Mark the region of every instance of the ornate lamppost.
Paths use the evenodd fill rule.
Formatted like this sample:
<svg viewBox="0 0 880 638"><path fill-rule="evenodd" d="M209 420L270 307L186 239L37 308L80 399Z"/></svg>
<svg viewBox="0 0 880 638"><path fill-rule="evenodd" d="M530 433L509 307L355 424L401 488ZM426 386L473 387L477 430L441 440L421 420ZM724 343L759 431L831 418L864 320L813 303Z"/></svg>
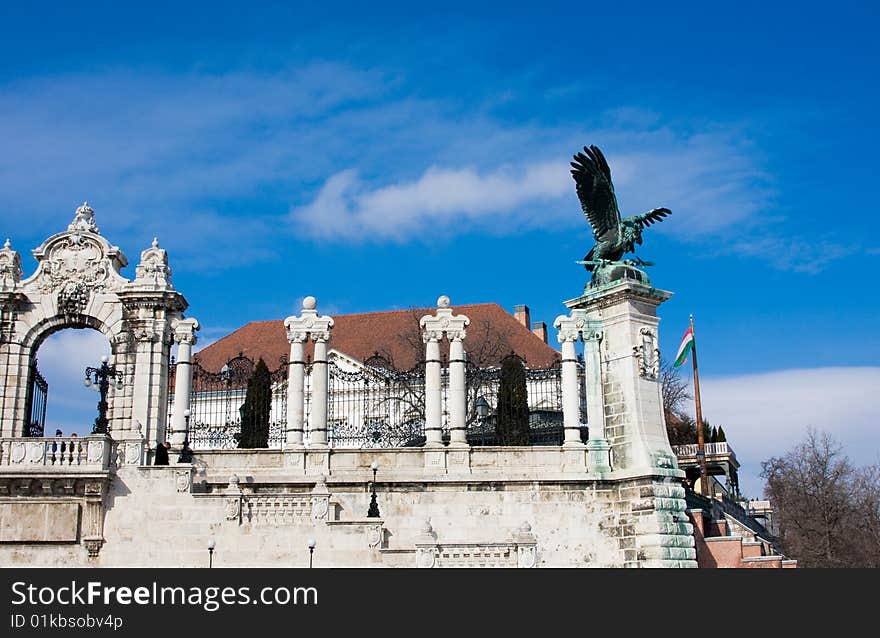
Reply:
<svg viewBox="0 0 880 638"><path fill-rule="evenodd" d="M379 518L380 514L377 502L376 487L376 474L379 466L377 462L373 461L370 467L373 473L372 488L371 500L367 516L371 518Z"/></svg>
<svg viewBox="0 0 880 638"><path fill-rule="evenodd" d="M316 540L313 538L308 539L309 559L309 568L311 569L313 565L313 556L316 545Z"/></svg>
<svg viewBox="0 0 880 638"><path fill-rule="evenodd" d="M215 540L213 537L208 540L209 562L209 569L212 568L213 559L213 555L216 545Z"/></svg>
<svg viewBox="0 0 880 638"><path fill-rule="evenodd" d="M100 400L98 404L98 416L95 421L92 432L94 434L108 434L109 424L107 417L107 394L112 380L116 388L121 388L123 373L113 365L108 365L109 357L105 354L101 359L101 364L99 368L86 367L84 383L85 387L92 387L100 393Z"/></svg>
<svg viewBox="0 0 880 638"><path fill-rule="evenodd" d="M185 434L185 439L180 453L178 459L178 463L191 463L193 459L194 454L192 450L189 446L188 438L189 428L189 424L191 412L188 408L182 413L184 414L186 431Z"/></svg>

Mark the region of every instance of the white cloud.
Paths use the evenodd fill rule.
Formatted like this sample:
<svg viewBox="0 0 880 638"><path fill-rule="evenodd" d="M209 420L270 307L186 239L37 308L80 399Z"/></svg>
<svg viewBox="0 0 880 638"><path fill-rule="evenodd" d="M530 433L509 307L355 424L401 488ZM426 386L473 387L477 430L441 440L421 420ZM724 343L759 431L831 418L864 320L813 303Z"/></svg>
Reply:
<svg viewBox="0 0 880 638"><path fill-rule="evenodd" d="M701 382L704 415L714 425L722 425L729 441L742 465L741 474L743 488L751 498L760 495L763 485L759 478L761 462L773 456L782 455L804 439L808 426L828 432L842 443L845 452L857 466L880 462L880 404L875 399L880 383L880 367L830 367L826 368L797 369L728 377L705 377Z"/></svg>
<svg viewBox="0 0 880 638"><path fill-rule="evenodd" d="M482 172L472 167L452 169L429 167L419 178L382 187L372 188L361 180L355 170L342 171L328 179L312 203L292 211L292 218L298 230L302 229L314 236L338 239L387 238L401 240L413 237L427 239L438 226L447 229L454 223L480 222L504 217L520 222L527 221L520 207L525 204L536 204L559 198L572 188L565 168L557 162L543 162L521 167Z"/></svg>
<svg viewBox="0 0 880 638"><path fill-rule="evenodd" d="M355 169L346 169L329 177L310 203L292 208L290 217L296 231L337 241L432 239L437 229L453 234L479 228L513 232L527 226L584 226L567 161L583 140L600 140L611 163L622 215L638 214L661 204L673 208L674 216L657 229L688 239L742 225L767 203L770 191L760 183L765 177L746 145L720 133L685 135L663 128L647 130L633 128L579 132L545 131L545 139L532 149L532 157L482 170L472 165L430 165L418 175L383 184L376 179L367 182ZM498 157L516 156L504 151L514 140L499 140Z"/></svg>

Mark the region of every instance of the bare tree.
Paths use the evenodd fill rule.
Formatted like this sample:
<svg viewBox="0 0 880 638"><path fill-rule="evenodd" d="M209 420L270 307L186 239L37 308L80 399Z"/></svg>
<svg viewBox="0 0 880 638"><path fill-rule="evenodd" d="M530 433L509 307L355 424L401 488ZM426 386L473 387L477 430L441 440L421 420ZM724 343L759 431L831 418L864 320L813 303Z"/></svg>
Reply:
<svg viewBox="0 0 880 638"><path fill-rule="evenodd" d="M773 504L775 518L783 548L804 567L875 567L880 565L880 544L877 531L880 515L880 472L876 466L856 470L841 452L841 447L830 435L809 429L806 439L781 457L774 457L762 463L762 477L766 481L764 494Z"/></svg>

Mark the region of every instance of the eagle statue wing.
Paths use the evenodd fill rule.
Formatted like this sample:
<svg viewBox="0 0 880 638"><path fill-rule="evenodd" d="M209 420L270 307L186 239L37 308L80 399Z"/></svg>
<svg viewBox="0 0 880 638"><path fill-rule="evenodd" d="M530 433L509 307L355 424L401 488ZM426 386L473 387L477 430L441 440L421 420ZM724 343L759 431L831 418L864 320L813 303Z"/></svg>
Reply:
<svg viewBox="0 0 880 638"><path fill-rule="evenodd" d="M666 208L657 208L641 215L636 215L631 218L634 222L639 224L643 228L650 226L663 220L666 216L671 215L671 211Z"/></svg>
<svg viewBox="0 0 880 638"><path fill-rule="evenodd" d="M620 227L621 218L611 178L610 168L598 147L592 145L588 148L584 147L583 153L579 152L573 158L571 174L576 183L576 190L584 213L592 228L594 237L598 241L609 238L610 234L618 235Z"/></svg>

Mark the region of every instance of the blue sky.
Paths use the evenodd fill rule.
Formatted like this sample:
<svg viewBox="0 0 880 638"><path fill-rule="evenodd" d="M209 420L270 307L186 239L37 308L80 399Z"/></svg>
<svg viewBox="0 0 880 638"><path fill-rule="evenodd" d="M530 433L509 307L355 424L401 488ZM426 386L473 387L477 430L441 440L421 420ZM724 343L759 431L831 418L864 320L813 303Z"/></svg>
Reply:
<svg viewBox="0 0 880 638"><path fill-rule="evenodd" d="M661 310L661 348L673 352L692 312L696 315L706 416L724 427L752 476L760 460L786 450L808 424L833 431L859 462L878 461L877 409L858 399L877 389L880 346L875 324L880 307L873 278L880 250L875 234L877 124L878 9L866 3L738 3L734 6L641 3L500 5L397 5L189 3L187 7L155 2L141 9L94 2L35 11L22 6L5 7L0 26L0 188L6 200L0 226L33 269L29 250L68 223L77 204L88 198L103 233L134 261L155 234L170 253L175 281L203 326L203 342L218 337L250 320L285 317L305 294L315 294L322 310L337 313L431 305L441 292L457 303L529 304L534 320L552 321L587 280L578 260L592 243L567 171L569 156L585 143L599 144L610 161L624 215L664 205L674 216L648 233L640 256L659 263L650 272L655 285L677 293Z"/></svg>

